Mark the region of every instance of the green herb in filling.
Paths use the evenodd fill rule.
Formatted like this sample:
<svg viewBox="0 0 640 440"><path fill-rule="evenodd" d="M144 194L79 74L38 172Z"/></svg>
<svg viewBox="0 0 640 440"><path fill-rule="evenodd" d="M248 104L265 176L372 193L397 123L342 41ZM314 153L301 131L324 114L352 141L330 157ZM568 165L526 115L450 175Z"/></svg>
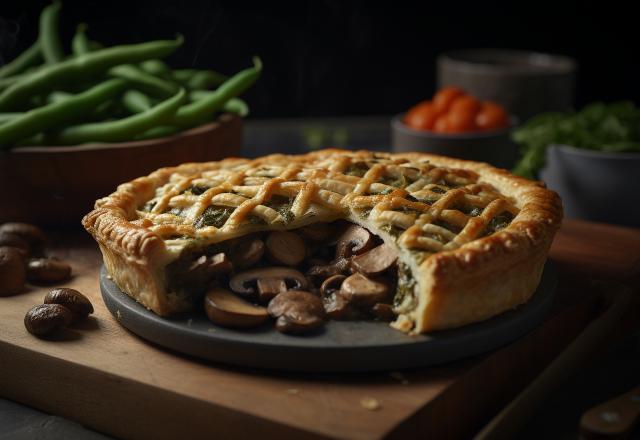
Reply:
<svg viewBox="0 0 640 440"><path fill-rule="evenodd" d="M483 235L489 235L507 227L513 219L513 215L507 211L505 211L493 218L491 220L485 229Z"/></svg>
<svg viewBox="0 0 640 440"><path fill-rule="evenodd" d="M399 263L398 274L398 280L396 290L393 301L394 308L399 308L404 312L409 311L414 309L416 305L415 290L416 283L411 271L410 267L403 263Z"/></svg>
<svg viewBox="0 0 640 440"><path fill-rule="evenodd" d="M384 176L380 181L380 183L387 185L388 185L399 188L403 188L407 186L407 182L404 176L405 175L401 175L397 177L391 176Z"/></svg>
<svg viewBox="0 0 640 440"><path fill-rule="evenodd" d="M193 223L196 228L201 228L207 226L214 226L218 228L222 227L233 212L234 208L214 206L208 206L205 210L201 216Z"/></svg>
<svg viewBox="0 0 640 440"><path fill-rule="evenodd" d="M363 177L369 169L369 168L366 163L362 162L357 162L352 164L346 169L344 173L345 175Z"/></svg>
<svg viewBox="0 0 640 440"><path fill-rule="evenodd" d="M276 195L268 201L267 206L275 210L285 219L285 223L289 223L294 220L294 216L291 210L293 200L286 197Z"/></svg>
<svg viewBox="0 0 640 440"><path fill-rule="evenodd" d="M200 195L207 191L207 190L211 188L204 186L196 185L192 185L184 191L183 192L189 191L190 192L194 195Z"/></svg>
<svg viewBox="0 0 640 440"><path fill-rule="evenodd" d="M388 233L392 236L397 239L404 231L403 229L391 224L385 224L380 227L380 228L383 232L384 231Z"/></svg>

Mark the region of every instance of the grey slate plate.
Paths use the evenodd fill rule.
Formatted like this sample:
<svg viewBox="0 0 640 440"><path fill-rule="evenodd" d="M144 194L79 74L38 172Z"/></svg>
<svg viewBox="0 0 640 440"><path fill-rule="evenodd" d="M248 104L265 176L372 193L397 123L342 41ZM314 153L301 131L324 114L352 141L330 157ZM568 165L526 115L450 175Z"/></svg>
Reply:
<svg viewBox="0 0 640 440"><path fill-rule="evenodd" d="M502 346L520 337L533 329L543 321L552 303L557 277L556 269L547 261L540 285L529 302L513 310L486 321L451 330L440 331L418 336L409 336L391 328L386 323L371 321L329 321L322 332L306 336L289 336L277 332L271 323L252 330L234 330L213 326L202 310L172 318L163 318L148 310L125 294L108 278L106 270L102 267L100 284L103 298L109 310L123 326L139 336L157 344L183 353L210 360L240 366L293 371L317 371L332 372L393 370L434 365L476 355Z"/></svg>

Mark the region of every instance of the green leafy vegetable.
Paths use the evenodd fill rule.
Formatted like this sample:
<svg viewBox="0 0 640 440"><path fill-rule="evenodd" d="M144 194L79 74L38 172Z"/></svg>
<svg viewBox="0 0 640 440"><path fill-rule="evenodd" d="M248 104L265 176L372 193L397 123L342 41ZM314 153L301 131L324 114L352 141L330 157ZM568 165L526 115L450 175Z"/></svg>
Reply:
<svg viewBox="0 0 640 440"><path fill-rule="evenodd" d="M640 152L640 109L631 102L626 101L609 104L594 103L584 107L581 111L574 113L545 113L532 118L513 133L513 140L521 146L522 157L514 169L513 173L530 178L535 178L537 172L544 166L546 150L549 145L555 144L572 146L578 148L607 152Z"/></svg>

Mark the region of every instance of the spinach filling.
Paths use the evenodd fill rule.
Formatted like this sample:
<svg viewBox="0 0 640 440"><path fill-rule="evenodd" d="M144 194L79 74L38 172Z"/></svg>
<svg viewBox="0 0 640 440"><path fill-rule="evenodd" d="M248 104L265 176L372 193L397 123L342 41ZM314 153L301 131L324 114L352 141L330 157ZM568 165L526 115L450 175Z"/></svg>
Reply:
<svg viewBox="0 0 640 440"><path fill-rule="evenodd" d="M369 169L368 165L366 163L362 162L358 162L351 164L344 172L345 175L361 177L363 177Z"/></svg>
<svg viewBox="0 0 640 440"><path fill-rule="evenodd" d="M491 220L483 232L482 236L490 235L500 230L506 228L510 224L514 217L510 212L505 211L493 218Z"/></svg>
<svg viewBox="0 0 640 440"><path fill-rule="evenodd" d="M197 185L192 185L180 193L182 194L186 192L190 192L194 195L200 195L207 191L207 190L211 188L205 186Z"/></svg>
<svg viewBox="0 0 640 440"><path fill-rule="evenodd" d="M415 289L416 283L409 266L399 261L398 272L398 279L396 288L396 292L393 299L393 306L402 313L415 309L416 305Z"/></svg>
<svg viewBox="0 0 640 440"><path fill-rule="evenodd" d="M294 216L291 210L293 200L283 196L275 195L268 201L266 205L271 208L277 211L285 220L285 224L289 223L294 220Z"/></svg>
<svg viewBox="0 0 640 440"><path fill-rule="evenodd" d="M213 226L217 228L222 227L234 211L234 208L227 207L213 206L208 206L205 210L201 216L193 223L196 228L200 228L208 226Z"/></svg>

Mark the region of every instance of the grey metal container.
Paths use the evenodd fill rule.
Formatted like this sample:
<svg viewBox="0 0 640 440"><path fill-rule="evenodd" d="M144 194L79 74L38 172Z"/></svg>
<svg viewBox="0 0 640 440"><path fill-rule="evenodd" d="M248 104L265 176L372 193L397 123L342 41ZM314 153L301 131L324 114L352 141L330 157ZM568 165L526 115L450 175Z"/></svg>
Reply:
<svg viewBox="0 0 640 440"><path fill-rule="evenodd" d="M469 49L446 52L437 57L437 82L439 88L452 85L463 89L470 94L482 100L493 100L504 106L508 112L524 120L541 112L554 110L563 111L569 110L573 104L577 63L571 57L518 50L494 49Z"/></svg>
<svg viewBox="0 0 640 440"><path fill-rule="evenodd" d="M561 145L552 145L547 150L545 167L541 170L540 177L552 189L558 192L562 198L566 217L575 218L640 227L640 186L639 182L640 170L640 153L607 153L582 149Z"/></svg>
<svg viewBox="0 0 640 440"><path fill-rule="evenodd" d="M482 132L474 132L458 134L442 134L424 130L417 130L409 127L401 121L404 115L397 115L391 119L392 143L394 152L422 152L488 163L501 168L512 168L518 156L518 149L511 139L511 132L517 121L512 119L510 128L486 133Z"/></svg>

